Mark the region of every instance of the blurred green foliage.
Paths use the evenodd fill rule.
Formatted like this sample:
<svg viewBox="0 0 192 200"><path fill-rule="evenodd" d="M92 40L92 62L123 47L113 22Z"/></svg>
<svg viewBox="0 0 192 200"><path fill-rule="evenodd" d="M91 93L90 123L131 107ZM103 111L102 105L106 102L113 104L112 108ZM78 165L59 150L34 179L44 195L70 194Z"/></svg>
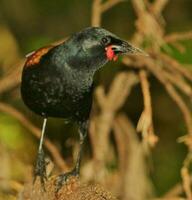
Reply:
<svg viewBox="0 0 192 200"><path fill-rule="evenodd" d="M171 55L175 58L180 62L186 64L192 64L192 57L191 59L192 51L192 41L190 40L186 41L182 41L181 44L184 48L184 50L185 51L181 52L177 49L173 47L172 46L171 50L172 48Z"/></svg>
<svg viewBox="0 0 192 200"><path fill-rule="evenodd" d="M5 115L0 115L0 122L1 120L0 128L1 132L0 137L1 143L7 147L7 148L11 149L16 150L24 145L25 145L23 139L24 138L22 132L21 125L14 119L9 116Z"/></svg>

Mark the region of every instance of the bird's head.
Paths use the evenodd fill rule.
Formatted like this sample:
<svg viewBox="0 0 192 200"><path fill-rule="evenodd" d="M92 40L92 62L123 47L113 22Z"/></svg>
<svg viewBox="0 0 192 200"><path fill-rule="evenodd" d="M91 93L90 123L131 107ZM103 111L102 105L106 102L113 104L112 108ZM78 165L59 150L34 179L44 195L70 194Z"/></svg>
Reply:
<svg viewBox="0 0 192 200"><path fill-rule="evenodd" d="M119 38L119 37L112 33L102 28L98 27L89 27L79 32L74 34L68 41L69 46L70 46L74 56L75 56L75 59L71 57L70 62L75 67L78 63L78 66L82 66L86 67L90 69L96 70L103 66L107 61L116 61L119 55L124 54L143 54L143 51L138 48L137 48L130 44L126 41Z"/></svg>

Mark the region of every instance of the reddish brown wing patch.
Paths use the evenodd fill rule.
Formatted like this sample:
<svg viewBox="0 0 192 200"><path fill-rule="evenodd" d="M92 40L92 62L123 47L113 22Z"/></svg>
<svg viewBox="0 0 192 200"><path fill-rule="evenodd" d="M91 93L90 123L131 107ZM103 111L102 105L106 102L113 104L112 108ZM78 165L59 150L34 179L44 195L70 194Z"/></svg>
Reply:
<svg viewBox="0 0 192 200"><path fill-rule="evenodd" d="M46 54L49 50L53 48L55 46L49 46L41 48L36 51L31 53L31 54L27 56L27 59L24 67L29 67L35 65L39 63L42 56Z"/></svg>

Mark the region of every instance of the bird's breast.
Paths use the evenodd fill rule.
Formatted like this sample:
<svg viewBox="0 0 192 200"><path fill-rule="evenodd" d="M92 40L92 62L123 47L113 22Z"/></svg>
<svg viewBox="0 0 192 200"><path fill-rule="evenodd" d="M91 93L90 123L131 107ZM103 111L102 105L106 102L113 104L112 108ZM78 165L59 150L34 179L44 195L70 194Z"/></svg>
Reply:
<svg viewBox="0 0 192 200"><path fill-rule="evenodd" d="M92 98L92 78L80 72L76 71L73 74L72 71L54 69L52 66L51 70L47 67L46 71L40 66L36 67L28 68L23 71L21 89L22 96L25 103L30 109L38 114L42 115L46 115L50 117L54 117L73 118L75 119L80 118L87 118L89 114L91 108Z"/></svg>

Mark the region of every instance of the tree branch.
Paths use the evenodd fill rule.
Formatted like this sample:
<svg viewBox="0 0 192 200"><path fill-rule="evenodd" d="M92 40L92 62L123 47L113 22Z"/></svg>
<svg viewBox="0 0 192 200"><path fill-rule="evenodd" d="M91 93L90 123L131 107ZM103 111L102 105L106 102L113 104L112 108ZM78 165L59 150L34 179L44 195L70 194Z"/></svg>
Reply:
<svg viewBox="0 0 192 200"><path fill-rule="evenodd" d="M4 112L8 114L18 120L21 124L23 126L31 132L35 137L40 138L41 134L41 130L34 125L20 112L16 109L9 105L5 103L0 102L0 111ZM68 170L68 166L67 165L63 159L55 145L48 139L46 137L44 141L45 146L51 154L54 160L57 165L62 171L66 171Z"/></svg>

